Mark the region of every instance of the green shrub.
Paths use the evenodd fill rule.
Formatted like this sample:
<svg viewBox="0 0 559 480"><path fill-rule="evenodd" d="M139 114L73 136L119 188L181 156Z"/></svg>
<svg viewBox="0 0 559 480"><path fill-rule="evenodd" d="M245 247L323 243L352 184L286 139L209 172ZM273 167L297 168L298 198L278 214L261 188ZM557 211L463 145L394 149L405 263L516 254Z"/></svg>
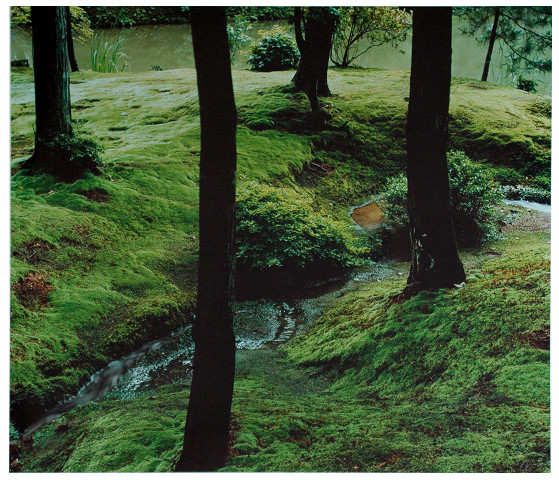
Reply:
<svg viewBox="0 0 559 480"><path fill-rule="evenodd" d="M502 194L508 199L515 200L521 200L547 204L551 204L551 192L547 190L540 188L528 186L512 186L508 185L502 187L501 190Z"/></svg>
<svg viewBox="0 0 559 480"><path fill-rule="evenodd" d="M529 179L529 186L536 188L539 188L545 190L549 192L551 191L551 178L548 176L544 175L540 175Z"/></svg>
<svg viewBox="0 0 559 480"><path fill-rule="evenodd" d="M517 88L528 92L537 92L537 82L533 80L527 79L520 76L517 83Z"/></svg>
<svg viewBox="0 0 559 480"><path fill-rule="evenodd" d="M328 219L312 211L306 201L288 190L252 183L239 192L237 199L237 255L239 267L243 269L262 271L273 268L334 270L358 265L364 262L362 258L368 251L366 239L358 234L354 227L348 224Z"/></svg>
<svg viewBox="0 0 559 480"><path fill-rule="evenodd" d="M448 157L450 192L450 201L457 241L462 245L481 240L493 234L495 228L493 224L494 213L493 204L502 200L503 196L501 191L496 187L490 169L474 163L462 152L449 152ZM389 225L396 228L407 228L409 221L407 210L407 178L402 174L389 180L379 202Z"/></svg>
<svg viewBox="0 0 559 480"><path fill-rule="evenodd" d="M518 185L524 182L525 178L519 172L512 168L504 167L493 169L493 179L502 185Z"/></svg>
<svg viewBox="0 0 559 480"><path fill-rule="evenodd" d="M299 54L297 47L290 36L280 26L274 26L271 32L256 44L251 47L251 54L248 60L252 70L263 71L268 71L283 70L293 68L298 64Z"/></svg>

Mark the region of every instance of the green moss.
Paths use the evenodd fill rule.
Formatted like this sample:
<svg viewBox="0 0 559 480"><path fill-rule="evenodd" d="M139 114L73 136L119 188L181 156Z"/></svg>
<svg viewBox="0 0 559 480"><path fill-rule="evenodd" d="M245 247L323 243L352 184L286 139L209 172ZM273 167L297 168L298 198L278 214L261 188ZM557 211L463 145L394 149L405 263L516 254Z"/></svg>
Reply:
<svg viewBox="0 0 559 480"><path fill-rule="evenodd" d="M130 400L121 400L115 399L78 407L72 412L44 427L33 437L38 446L30 458L27 471L58 472L131 472L135 471L166 472L180 451L188 396L177 386L162 388L155 396L151 393L138 396ZM86 437L90 440L84 444L80 441Z"/></svg>
<svg viewBox="0 0 559 480"><path fill-rule="evenodd" d="M226 470L261 471L543 471L549 470L549 351L544 348L549 327L549 234L515 231L514 236L465 255L470 281L461 290L428 292L400 305L388 300L403 288L404 277L376 283L345 294L315 325L283 351L253 354L239 368L234 407L233 454ZM196 291L199 129L194 70L105 75L88 72L73 74L75 101L74 119L86 124L104 147L103 173L65 185L46 175L29 177L13 172L11 214L12 286L32 273L51 285L44 304L29 309L12 291L11 332L11 399L37 409L76 390L93 371L145 341L163 335L189 320ZM234 72L235 94L239 109L238 152L240 184L247 186L253 181L288 188L313 210L349 223L346 207L379 191L387 178L403 170L408 73L371 70L329 71L330 87L335 96L322 99L332 118L325 129L317 132L306 125L307 99L288 88L293 72L256 73L242 70ZM38 431L23 464L28 471L165 471L171 468L180 448L187 393L180 386L130 400L110 400L77 409ZM453 83L451 144L480 159L517 168L522 160L545 184L550 119L545 104L547 97L461 80ZM33 144L33 109L25 102L12 111L13 160L29 152ZM15 72L14 81L25 85L31 77Z"/></svg>
<svg viewBox="0 0 559 480"><path fill-rule="evenodd" d="M425 292L399 305L389 299L402 289L403 279L365 284L341 297L306 333L279 351L239 351L233 408L231 456L224 471L336 472L549 472L549 430L549 350L534 345L549 325L549 234L514 232L514 237L465 254L464 261L480 274L460 289ZM40 430L23 458L28 471L171 471L180 451L187 393L180 384L127 400L109 400L76 409Z"/></svg>

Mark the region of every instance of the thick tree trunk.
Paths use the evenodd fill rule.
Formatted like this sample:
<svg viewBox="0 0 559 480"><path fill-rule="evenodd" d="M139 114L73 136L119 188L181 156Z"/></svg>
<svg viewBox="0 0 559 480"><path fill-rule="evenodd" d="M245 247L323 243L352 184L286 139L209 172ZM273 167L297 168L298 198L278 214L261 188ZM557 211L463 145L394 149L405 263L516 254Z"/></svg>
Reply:
<svg viewBox="0 0 559 480"><path fill-rule="evenodd" d="M213 471L223 466L227 458L230 426L230 412L233 390L235 362L235 338L233 328L234 288L233 282L234 260L236 137L237 114L234 101L225 13L223 7L192 7L191 12L192 33L199 97L201 126L199 257L197 313L193 327L193 338L195 343L194 370L186 423L182 454L176 467L176 471Z"/></svg>
<svg viewBox="0 0 559 480"><path fill-rule="evenodd" d="M71 134L71 119L68 57L66 33L66 16L65 7L31 7L33 52L35 88L36 125L35 142L35 152L30 161L40 163L49 157L43 154L46 143L50 142L59 134Z"/></svg>
<svg viewBox="0 0 559 480"><path fill-rule="evenodd" d="M489 69L497 31L500 13L500 7L496 7L495 12L493 25L488 47L488 49L484 66L484 69L482 74L481 81L487 81L488 77Z"/></svg>
<svg viewBox="0 0 559 480"><path fill-rule="evenodd" d="M448 134L448 115L450 84L452 9L444 7L418 7L413 10L412 60L407 132L408 170L408 204L412 250L412 260L408 282L415 289L446 287L465 281L464 270L458 254L450 208L448 171L446 153Z"/></svg>
<svg viewBox="0 0 559 480"><path fill-rule="evenodd" d="M318 96L326 96L330 95L327 79L328 66L333 34L336 26L335 19L327 13L323 14L319 11L321 7L309 7L309 13L304 20L304 28L302 27L303 17L300 7L295 7L294 22L297 42L301 55L297 71L292 80L297 89L304 92L308 96L313 114L320 114L322 110L318 101Z"/></svg>
<svg viewBox="0 0 559 480"><path fill-rule="evenodd" d="M71 70L73 72L79 71L78 65L76 59L74 49L72 32L71 21L70 7L66 5L66 18L67 30L68 54Z"/></svg>

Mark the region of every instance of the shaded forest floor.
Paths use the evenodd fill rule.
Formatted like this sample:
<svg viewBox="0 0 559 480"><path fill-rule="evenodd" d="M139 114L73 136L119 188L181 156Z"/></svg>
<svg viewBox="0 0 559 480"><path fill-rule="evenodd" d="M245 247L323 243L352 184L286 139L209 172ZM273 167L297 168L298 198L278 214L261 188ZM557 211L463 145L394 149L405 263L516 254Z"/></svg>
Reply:
<svg viewBox="0 0 559 480"><path fill-rule="evenodd" d="M469 279L462 289L424 293L399 305L389 299L403 288L405 276L388 279L346 293L303 335L276 352L240 352L234 404L231 458L226 471L545 471L549 470L549 233L542 216L520 219L500 239L462 252ZM73 115L77 128L84 128L105 147L103 175L68 184L57 183L50 176L25 177L17 165L33 151L33 115L31 70L12 70L12 225L11 402L13 422L76 392L94 371L151 339L160 337L191 320L196 278L199 133L195 78L193 70L107 75L86 73L72 74ZM329 73L333 97L324 100L334 118L323 131L308 129L306 99L289 88L292 72L237 72L234 78L239 115L238 146L240 186L255 182L281 187L310 200L309 208L323 216L352 224L348 211L376 194L390 176L403 171L405 159L404 138L408 73L350 69ZM186 384L174 384L130 399L112 398L82 406L39 429L31 439L13 445L14 471L169 471L181 446L188 391ZM463 79L454 79L451 102L451 147L462 149L475 159L522 172L529 166L534 175L549 175L550 98Z"/></svg>

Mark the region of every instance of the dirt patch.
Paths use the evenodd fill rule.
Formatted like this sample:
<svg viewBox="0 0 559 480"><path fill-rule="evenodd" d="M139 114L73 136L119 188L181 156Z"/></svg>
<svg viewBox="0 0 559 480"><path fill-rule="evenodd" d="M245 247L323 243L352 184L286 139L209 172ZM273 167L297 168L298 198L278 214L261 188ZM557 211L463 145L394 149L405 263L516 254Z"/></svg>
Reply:
<svg viewBox="0 0 559 480"><path fill-rule="evenodd" d="M376 203L373 202L368 204L361 207L356 208L351 212L351 216L354 221L363 228L366 232L370 232L374 230L379 227L382 223L383 219L383 214L381 210Z"/></svg>
<svg viewBox="0 0 559 480"><path fill-rule="evenodd" d="M92 201L103 203L108 202L109 195L105 190L97 188L94 189L77 191L76 193L85 197Z"/></svg>
<svg viewBox="0 0 559 480"><path fill-rule="evenodd" d="M550 332L549 327L545 327L547 328L532 331L522 334L519 338L522 343L527 343L534 348L539 349L546 350L550 350Z"/></svg>
<svg viewBox="0 0 559 480"><path fill-rule="evenodd" d="M512 230L527 231L542 231L551 232L551 214L549 213L532 211L532 212L522 216L507 227Z"/></svg>
<svg viewBox="0 0 559 480"><path fill-rule="evenodd" d="M56 247L38 237L30 241L22 243L20 247L12 253L13 257L17 258L25 262L32 264L37 264L48 260L46 253Z"/></svg>
<svg viewBox="0 0 559 480"><path fill-rule="evenodd" d="M49 302L48 295L54 288L50 283L46 282L47 277L45 274L38 272L29 272L25 277L21 279L13 285L12 289L16 297L25 308L36 311L47 306Z"/></svg>

